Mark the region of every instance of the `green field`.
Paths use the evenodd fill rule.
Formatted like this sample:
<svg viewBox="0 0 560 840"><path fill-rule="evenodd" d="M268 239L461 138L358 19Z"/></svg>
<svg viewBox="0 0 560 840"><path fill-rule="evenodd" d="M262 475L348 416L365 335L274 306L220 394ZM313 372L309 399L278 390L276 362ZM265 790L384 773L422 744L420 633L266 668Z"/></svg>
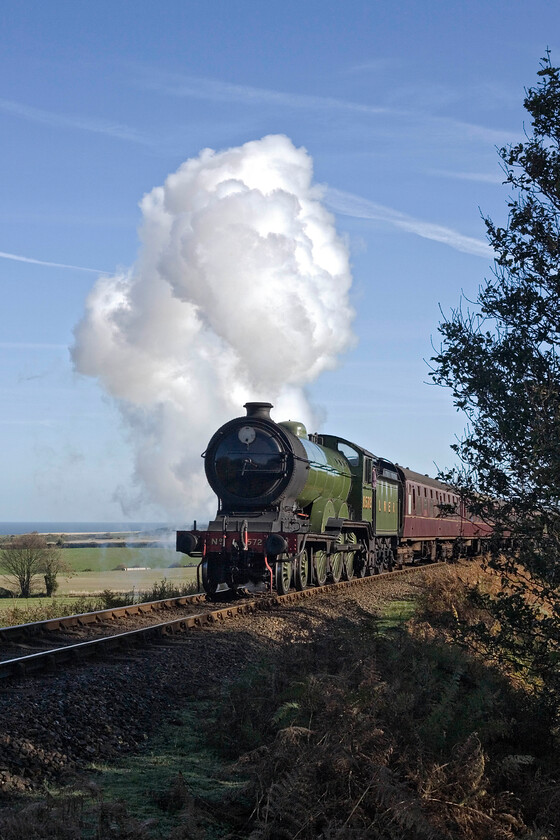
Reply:
<svg viewBox="0 0 560 840"><path fill-rule="evenodd" d="M166 569L132 569L128 571L96 571L78 572L70 576L59 574L57 596L73 594L77 595L99 593L105 590L121 593L128 592L134 593L150 590L154 584L158 583L165 579L169 582L178 586L196 580L196 567ZM0 585L13 590L16 586L10 579L4 576L0 576ZM42 578L38 575L35 580L33 590L39 593L44 586ZM0 599L0 608L4 601L10 602L14 599ZM29 601L37 602L37 598L33 598ZM25 599L16 599L23 603Z"/></svg>
<svg viewBox="0 0 560 840"><path fill-rule="evenodd" d="M189 583L196 578L196 567L181 568L131 569L127 571L118 571L114 570L102 571L80 572L70 577L59 576L59 587L56 594L83 594L98 593L108 589L114 592L127 592L136 593L152 589L153 585L165 579L169 582L178 585Z"/></svg>
<svg viewBox="0 0 560 840"><path fill-rule="evenodd" d="M92 611L110 606L105 596L109 594L130 603L137 602L143 592L157 599L164 597L172 597L184 591L183 587L196 582L196 566L182 568L120 571L79 572L71 576L60 575L58 579L59 587L54 597L50 598L35 596L26 599L14 597L0 598L0 627L42 620L52 617ZM38 576L35 580L35 591L40 594L42 588L42 579ZM0 576L0 584L15 589L12 582ZM169 589L166 594L151 595L154 585L160 590Z"/></svg>
<svg viewBox="0 0 560 840"><path fill-rule="evenodd" d="M93 571L97 572L113 570L122 565L129 567L133 566L148 567L152 569L166 569L175 564L186 565L189 561L195 564L199 561L192 560L184 555L176 552L174 548L147 548L113 547L104 548L98 547L83 547L79 548L61 548L61 558L66 563L76 572Z"/></svg>

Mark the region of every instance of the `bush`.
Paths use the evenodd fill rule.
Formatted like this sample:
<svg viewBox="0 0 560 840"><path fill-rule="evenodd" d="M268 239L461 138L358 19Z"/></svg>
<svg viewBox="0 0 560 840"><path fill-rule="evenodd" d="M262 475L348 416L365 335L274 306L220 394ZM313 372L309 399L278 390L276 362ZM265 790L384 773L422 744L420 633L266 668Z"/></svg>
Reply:
<svg viewBox="0 0 560 840"><path fill-rule="evenodd" d="M98 609L106 609L123 607L134 603L137 601L137 597L134 592L122 594L123 593L116 593L109 589L105 589L100 594L99 598L101 605Z"/></svg>
<svg viewBox="0 0 560 840"><path fill-rule="evenodd" d="M154 583L151 590L144 591L139 594L138 602L145 603L151 601L168 599L177 597L186 596L198 593L198 588L195 581L185 583L185 584L176 585L172 583L165 578L158 583Z"/></svg>

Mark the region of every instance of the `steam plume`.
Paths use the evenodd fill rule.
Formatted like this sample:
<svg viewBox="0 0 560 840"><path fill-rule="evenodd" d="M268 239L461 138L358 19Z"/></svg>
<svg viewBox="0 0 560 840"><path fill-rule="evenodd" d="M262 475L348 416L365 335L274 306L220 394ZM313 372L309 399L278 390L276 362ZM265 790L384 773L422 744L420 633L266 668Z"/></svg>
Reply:
<svg viewBox="0 0 560 840"><path fill-rule="evenodd" d="M304 148L296 149L286 136L269 136L219 153L206 149L183 165L142 199L141 247L137 261L130 271L99 279L88 297L85 315L76 328L73 361L78 372L95 377L118 404L135 446L135 476L143 498L159 503L170 516L201 516L216 508L204 476L200 456L213 432L226 420L241 415L244 401L262 399L275 403L274 418L314 420L304 392L305 385L336 363L336 358L352 341L352 313L347 299L351 281L347 249L335 231L332 217L321 204L322 188L312 184L312 160Z"/></svg>

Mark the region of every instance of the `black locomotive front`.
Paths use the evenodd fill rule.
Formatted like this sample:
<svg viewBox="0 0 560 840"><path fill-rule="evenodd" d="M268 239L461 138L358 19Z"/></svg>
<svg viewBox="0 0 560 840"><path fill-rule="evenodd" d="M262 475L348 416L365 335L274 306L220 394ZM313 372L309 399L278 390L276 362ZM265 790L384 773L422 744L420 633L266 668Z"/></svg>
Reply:
<svg viewBox="0 0 560 840"><path fill-rule="evenodd" d="M250 514L257 510L270 510L288 499L295 500L305 484L309 467L306 452L300 440L270 418L271 403L246 403L247 416L230 421L220 428L211 439L205 454L205 468L207 480L219 499L219 514Z"/></svg>
<svg viewBox="0 0 560 840"><path fill-rule="evenodd" d="M188 554L202 553L201 567L204 589L211 595L222 582L234 590L247 584L258 584L271 579L272 571L266 558L273 559L291 547L291 540L281 535L285 532L293 533L303 527L294 510L297 497L307 481L309 462L304 446L295 434L270 419L271 403L251 402L244 405L247 415L227 422L213 435L204 454L207 480L218 497L218 509L215 519L209 523L207 531L177 532L177 549Z"/></svg>

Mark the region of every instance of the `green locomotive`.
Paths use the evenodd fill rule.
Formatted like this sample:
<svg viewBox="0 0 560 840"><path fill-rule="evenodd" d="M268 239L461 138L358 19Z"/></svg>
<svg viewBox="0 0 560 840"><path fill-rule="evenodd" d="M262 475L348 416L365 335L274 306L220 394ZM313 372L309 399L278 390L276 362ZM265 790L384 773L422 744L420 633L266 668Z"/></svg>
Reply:
<svg viewBox="0 0 560 840"><path fill-rule="evenodd" d="M207 478L219 501L218 513L207 529L177 532L177 550L200 558L204 590L212 597L223 583L230 589L271 588L284 595L293 585L298 589L391 569L396 562L398 538L402 520L403 488L395 465L342 438L330 435L308 435L303 424L291 421L276 423L270 417L271 403L252 402L245 405L247 415L228 422L214 434L204 455Z"/></svg>

